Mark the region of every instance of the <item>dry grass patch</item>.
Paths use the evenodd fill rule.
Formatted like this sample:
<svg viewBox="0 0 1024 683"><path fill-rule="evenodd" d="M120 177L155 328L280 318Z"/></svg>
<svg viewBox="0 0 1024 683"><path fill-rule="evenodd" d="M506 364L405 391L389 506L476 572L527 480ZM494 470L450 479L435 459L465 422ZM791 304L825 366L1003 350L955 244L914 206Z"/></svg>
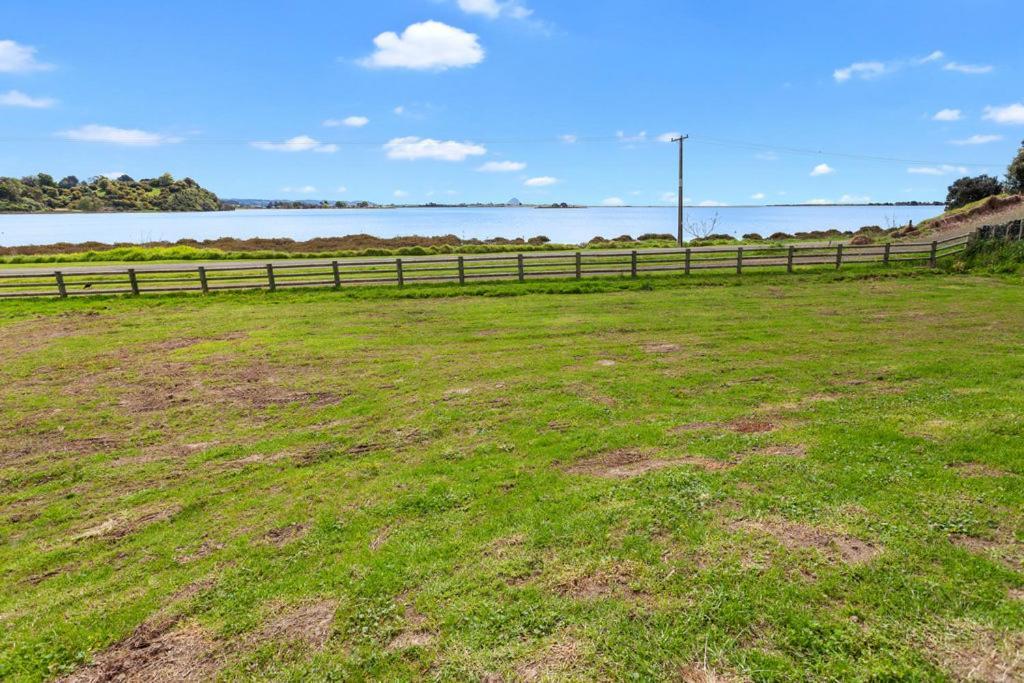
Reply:
<svg viewBox="0 0 1024 683"><path fill-rule="evenodd" d="M629 478L639 476L652 471L686 465L698 467L710 471L719 471L734 466L735 462L723 461L697 457L688 457L668 459L660 459L652 457L652 452L641 449L627 448L605 452L576 462L564 470L568 473L607 478Z"/></svg>
<svg viewBox="0 0 1024 683"><path fill-rule="evenodd" d="M391 639L387 646L388 651L397 651L417 647L426 647L432 644L436 638L436 634L427 627L427 618L413 608L407 605L404 612L403 629Z"/></svg>
<svg viewBox="0 0 1024 683"><path fill-rule="evenodd" d="M307 524L293 523L278 528L272 529L264 534L262 538L266 542L280 548L304 536L308 530Z"/></svg>
<svg viewBox="0 0 1024 683"><path fill-rule="evenodd" d="M988 477L1000 477L1011 476L1011 473L1005 471L982 463L973 462L950 463L949 468L953 470L960 476L965 478Z"/></svg>
<svg viewBox="0 0 1024 683"><path fill-rule="evenodd" d="M950 536L951 542L972 553L997 561L1014 570L1019 571L1024 570L1024 545L1018 542L1006 533L997 539L987 539L960 534Z"/></svg>
<svg viewBox="0 0 1024 683"><path fill-rule="evenodd" d="M971 681L984 681L990 683L1013 683L1024 680L1024 634L1001 632L970 622L957 622L949 632L933 639L927 645L927 650L936 663L958 680Z"/></svg>
<svg viewBox="0 0 1024 683"><path fill-rule="evenodd" d="M322 649L332 635L337 602L333 600L318 600L294 607L273 618L262 627L256 636L257 641L298 642L313 648Z"/></svg>
<svg viewBox="0 0 1024 683"><path fill-rule="evenodd" d="M743 455L752 456L784 457L789 458L801 458L806 457L806 447L799 444L797 445L773 445L760 447L749 450Z"/></svg>
<svg viewBox="0 0 1024 683"><path fill-rule="evenodd" d="M733 431L739 433L747 434L754 433L765 433L773 431L777 428L774 423L765 419L749 418L740 418L728 423L727 427Z"/></svg>
<svg viewBox="0 0 1024 683"><path fill-rule="evenodd" d="M636 570L628 563L617 563L589 573L561 578L554 583L555 591L561 595L578 600L592 600L610 597L620 597L632 600L648 597L647 593L636 588Z"/></svg>
<svg viewBox="0 0 1024 683"><path fill-rule="evenodd" d="M72 541L80 541L97 538L108 539L119 539L136 532L149 525L170 520L181 510L181 505L174 504L136 513L133 517L123 513L82 531L72 537Z"/></svg>
<svg viewBox="0 0 1024 683"><path fill-rule="evenodd" d="M845 534L830 531L809 525L781 520L739 520L729 525L732 530L771 536L783 546L792 549L813 549L819 551L833 562L838 561L848 564L861 564L869 562L881 553L881 548L874 544Z"/></svg>
<svg viewBox="0 0 1024 683"><path fill-rule="evenodd" d="M579 671L584 659L583 652L584 648L582 643L577 639L568 635L564 635L516 666L514 680L526 682L549 680L563 680L571 677L573 670Z"/></svg>
<svg viewBox="0 0 1024 683"><path fill-rule="evenodd" d="M663 354L675 352L681 349L680 344L668 342L652 342L648 343L645 343L640 346L641 350L650 354Z"/></svg>
<svg viewBox="0 0 1024 683"><path fill-rule="evenodd" d="M742 678L736 675L723 673L710 668L706 661L700 663L685 665L679 671L679 676L677 680L681 683L742 683L751 679L747 678Z"/></svg>

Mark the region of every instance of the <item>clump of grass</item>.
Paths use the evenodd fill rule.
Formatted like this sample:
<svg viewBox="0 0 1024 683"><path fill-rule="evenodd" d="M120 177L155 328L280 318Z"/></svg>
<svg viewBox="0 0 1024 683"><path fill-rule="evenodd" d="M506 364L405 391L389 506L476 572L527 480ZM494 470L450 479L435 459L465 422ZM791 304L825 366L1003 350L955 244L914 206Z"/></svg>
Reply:
<svg viewBox="0 0 1024 683"><path fill-rule="evenodd" d="M966 249L958 259L951 264L951 269L958 272L966 272L970 271L997 274L1011 274L1024 273L1024 241L976 240L967 245Z"/></svg>

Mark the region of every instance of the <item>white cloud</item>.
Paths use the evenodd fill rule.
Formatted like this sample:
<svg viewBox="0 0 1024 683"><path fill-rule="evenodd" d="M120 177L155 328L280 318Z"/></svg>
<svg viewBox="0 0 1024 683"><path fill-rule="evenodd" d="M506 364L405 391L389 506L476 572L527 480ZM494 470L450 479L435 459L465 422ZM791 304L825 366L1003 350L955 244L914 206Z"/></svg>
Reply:
<svg viewBox="0 0 1024 683"><path fill-rule="evenodd" d="M682 136L679 132L667 132L662 134L657 137L657 141L664 143L670 143Z"/></svg>
<svg viewBox="0 0 1024 683"><path fill-rule="evenodd" d="M338 150L338 146L334 144L324 144L307 135L299 135L280 143L275 143L263 141L252 142L251 145L255 148L265 151L288 152L305 152L309 151L321 153L333 153Z"/></svg>
<svg viewBox="0 0 1024 683"><path fill-rule="evenodd" d="M868 196L860 196L847 194L843 194L838 201L839 204L866 204L871 202L871 198Z"/></svg>
<svg viewBox="0 0 1024 683"><path fill-rule="evenodd" d="M74 129L62 131L56 134L72 141L102 143L126 146L134 146L143 147L179 143L184 138L136 129L126 129L94 124L90 124Z"/></svg>
<svg viewBox="0 0 1024 683"><path fill-rule="evenodd" d="M647 139L647 131L641 131L634 135L630 135L621 130L620 130L615 133L618 140L625 143L634 143L645 142Z"/></svg>
<svg viewBox="0 0 1024 683"><path fill-rule="evenodd" d="M284 187L281 191L285 193L292 194L311 194L317 191L316 187L309 185L294 187Z"/></svg>
<svg viewBox="0 0 1024 683"><path fill-rule="evenodd" d="M348 189L346 186L340 186L336 189L336 193L341 194L347 193Z"/></svg>
<svg viewBox="0 0 1024 683"><path fill-rule="evenodd" d="M941 60L946 56L941 50L937 50L924 57L913 60L915 64L921 65Z"/></svg>
<svg viewBox="0 0 1024 683"><path fill-rule="evenodd" d="M338 127L343 126L359 128L369 124L369 118L362 116L349 116L343 119L328 119L324 121L322 125L326 127Z"/></svg>
<svg viewBox="0 0 1024 683"><path fill-rule="evenodd" d="M948 122L954 122L962 119L962 111L958 109L953 109L947 108L939 111L931 118L935 121Z"/></svg>
<svg viewBox="0 0 1024 683"><path fill-rule="evenodd" d="M360 60L360 64L369 68L404 68L418 70L442 70L472 66L483 61L485 54L476 35L437 21L430 20L408 26L400 36L394 32L383 32L373 40L377 50L370 56Z"/></svg>
<svg viewBox="0 0 1024 683"><path fill-rule="evenodd" d="M965 174L969 171L965 166L941 165L939 166L920 166L910 167L906 170L910 174L920 175L941 176L956 173L961 174Z"/></svg>
<svg viewBox="0 0 1024 683"><path fill-rule="evenodd" d="M118 171L114 172L109 172L101 174L101 176L107 178L111 180L116 180L121 177L128 174L123 171Z"/></svg>
<svg viewBox="0 0 1024 683"><path fill-rule="evenodd" d="M27 73L53 69L53 65L42 63L36 59L36 48L29 46L22 45L12 40L0 40L0 73Z"/></svg>
<svg viewBox="0 0 1024 683"><path fill-rule="evenodd" d="M983 118L1001 124L1009 124L1020 125L1024 124L1024 104L1020 103L1015 103L1004 106L989 106L985 107L985 113Z"/></svg>
<svg viewBox="0 0 1024 683"><path fill-rule="evenodd" d="M468 156L480 156L486 154L487 150L484 146L469 142L445 141L440 141L432 139L422 139L413 136L391 139L384 146L388 157L392 159L412 160L427 159L456 162L464 161Z"/></svg>
<svg viewBox="0 0 1024 683"><path fill-rule="evenodd" d="M403 190L397 189L393 191L393 196L398 199L408 197L409 193Z"/></svg>
<svg viewBox="0 0 1024 683"><path fill-rule="evenodd" d="M35 98L16 90L11 90L5 93L0 93L0 106L35 108L39 109L53 107L58 101L51 98Z"/></svg>
<svg viewBox="0 0 1024 683"><path fill-rule="evenodd" d="M700 207L725 207L729 204L714 200L704 200L697 205Z"/></svg>
<svg viewBox="0 0 1024 683"><path fill-rule="evenodd" d="M544 187L553 185L560 182L558 178L547 176L528 178L523 184L527 187Z"/></svg>
<svg viewBox="0 0 1024 683"><path fill-rule="evenodd" d="M755 159L766 161L776 161L780 158L777 153L769 151L765 152L760 152L754 155Z"/></svg>
<svg viewBox="0 0 1024 683"><path fill-rule="evenodd" d="M813 177L835 174L835 170L826 163L823 163L818 165L813 168L810 174Z"/></svg>
<svg viewBox="0 0 1024 683"><path fill-rule="evenodd" d="M484 172L498 173L505 172L515 172L524 170L527 166L525 162L505 161L489 161L477 168L477 171Z"/></svg>
<svg viewBox="0 0 1024 683"><path fill-rule="evenodd" d="M619 197L613 196L614 197L609 197L602 200L602 206L611 207L620 207L625 206L625 201Z"/></svg>
<svg viewBox="0 0 1024 683"><path fill-rule="evenodd" d="M480 14L492 20L504 16L516 19L525 19L532 15L533 11L516 0L507 0L503 2L496 0L457 0L458 7L468 14Z"/></svg>
<svg viewBox="0 0 1024 683"><path fill-rule="evenodd" d="M802 204L811 205L829 205L835 203L828 199L819 198L815 199L811 199L804 202Z"/></svg>
<svg viewBox="0 0 1024 683"><path fill-rule="evenodd" d="M961 146L986 144L999 141L1003 139L1001 135L982 135L976 134L964 139L950 141L952 144Z"/></svg>
<svg viewBox="0 0 1024 683"><path fill-rule="evenodd" d="M406 109L404 105L398 105L392 110L395 115L401 116L406 113Z"/></svg>
<svg viewBox="0 0 1024 683"><path fill-rule="evenodd" d="M987 74L993 71L994 67L990 65L979 65L963 64L955 62L950 62L943 66L943 70L973 75Z"/></svg>
<svg viewBox="0 0 1024 683"><path fill-rule="evenodd" d="M751 194L751 199L754 200L758 201L763 200L767 197L766 196L763 192L758 192L752 195Z"/></svg>
<svg viewBox="0 0 1024 683"><path fill-rule="evenodd" d="M888 69L885 63L879 62L860 62L854 63L847 67L836 69L833 74L834 80L841 83L848 81L854 77L865 80L876 78L886 73Z"/></svg>
<svg viewBox="0 0 1024 683"><path fill-rule="evenodd" d="M575 144L578 140L578 136L574 134L563 134L558 138L563 142L567 144Z"/></svg>
<svg viewBox="0 0 1024 683"><path fill-rule="evenodd" d="M660 197L660 201L666 203L676 203L678 200L678 192L664 192Z"/></svg>

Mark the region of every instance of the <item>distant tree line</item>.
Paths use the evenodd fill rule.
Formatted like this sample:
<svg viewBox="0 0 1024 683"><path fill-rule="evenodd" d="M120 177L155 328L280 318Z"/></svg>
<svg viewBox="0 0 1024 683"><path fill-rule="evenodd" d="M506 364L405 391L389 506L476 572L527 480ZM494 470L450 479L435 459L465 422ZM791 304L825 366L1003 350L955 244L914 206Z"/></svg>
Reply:
<svg viewBox="0 0 1024 683"><path fill-rule="evenodd" d="M1008 167L1005 179L1002 183L995 177L987 175L960 178L949 186L946 202L947 210L955 209L991 196L1005 193L1010 194L1019 194L1024 193L1024 141L1013 160Z"/></svg>
<svg viewBox="0 0 1024 683"><path fill-rule="evenodd" d="M216 195L189 178L177 180L168 172L157 178L136 180L124 174L115 179L104 176L93 177L83 181L74 176L67 176L58 181L47 173L20 178L0 177L0 212L30 212L63 211L102 212L162 211L169 212L194 211L216 211L226 209Z"/></svg>

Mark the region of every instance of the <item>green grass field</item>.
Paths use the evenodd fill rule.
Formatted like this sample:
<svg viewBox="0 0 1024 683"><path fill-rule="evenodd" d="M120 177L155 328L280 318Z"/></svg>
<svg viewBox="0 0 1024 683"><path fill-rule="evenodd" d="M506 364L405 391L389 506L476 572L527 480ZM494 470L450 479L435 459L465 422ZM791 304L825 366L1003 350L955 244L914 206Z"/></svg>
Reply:
<svg viewBox="0 0 1024 683"><path fill-rule="evenodd" d="M836 274L716 276L448 287L9 302L0 307L0 679L139 680L609 680L756 681L1022 679L1024 666L1024 281L1019 278L867 270Z"/></svg>

